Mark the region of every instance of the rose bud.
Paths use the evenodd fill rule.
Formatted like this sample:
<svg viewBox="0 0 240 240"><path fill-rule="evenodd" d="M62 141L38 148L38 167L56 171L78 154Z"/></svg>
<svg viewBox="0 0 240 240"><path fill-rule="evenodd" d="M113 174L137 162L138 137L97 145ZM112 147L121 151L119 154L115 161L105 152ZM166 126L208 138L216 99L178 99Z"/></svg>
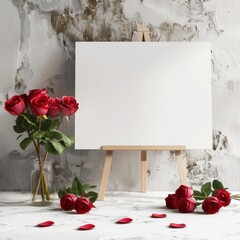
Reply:
<svg viewBox="0 0 240 240"><path fill-rule="evenodd" d="M53 117L57 116L60 112L59 105L59 99L57 98L50 98L49 101L49 109L47 114L49 115L47 116Z"/></svg>
<svg viewBox="0 0 240 240"><path fill-rule="evenodd" d="M221 202L223 204L221 205L225 207L229 205L231 201L230 195L228 191L224 189L217 189L214 194L214 196L218 198Z"/></svg>
<svg viewBox="0 0 240 240"><path fill-rule="evenodd" d="M27 97L29 101L33 98L36 97L41 94L42 95L46 95L47 97L47 90L43 89L32 89L34 90L30 90L29 93L28 97Z"/></svg>
<svg viewBox="0 0 240 240"><path fill-rule="evenodd" d="M77 102L75 98L71 96L63 96L60 103L60 111L63 116L69 116L75 113L78 109L79 104Z"/></svg>
<svg viewBox="0 0 240 240"><path fill-rule="evenodd" d="M221 200L220 202L217 197L208 197L203 201L202 206L202 208L205 213L209 214L213 214L217 213L222 206Z"/></svg>
<svg viewBox="0 0 240 240"><path fill-rule="evenodd" d="M184 213L189 213L194 211L196 207L196 200L192 198L181 198L180 200L179 198L178 205L179 212Z"/></svg>
<svg viewBox="0 0 240 240"><path fill-rule="evenodd" d="M77 198L77 199L75 203L75 210L76 210L78 214L83 214L88 212L92 209L93 205L93 204L89 198L84 197L81 197Z"/></svg>
<svg viewBox="0 0 240 240"><path fill-rule="evenodd" d="M169 195L165 198L166 206L167 208L172 209L176 209L178 204L178 199L176 195L177 194L167 194Z"/></svg>
<svg viewBox="0 0 240 240"><path fill-rule="evenodd" d="M176 195L178 199L183 198L189 198L193 196L193 191L191 187L183 185L181 185L175 192Z"/></svg>
<svg viewBox="0 0 240 240"><path fill-rule="evenodd" d="M33 97L30 101L30 106L33 114L37 116L41 116L45 115L48 111L49 107L49 97L43 94L40 94L35 97Z"/></svg>
<svg viewBox="0 0 240 240"><path fill-rule="evenodd" d="M62 209L66 211L69 211L75 208L75 202L77 198L74 194L70 193L68 194L66 194L61 198L60 203Z"/></svg>
<svg viewBox="0 0 240 240"><path fill-rule="evenodd" d="M26 105L25 104L24 98L21 96L16 95L6 101L5 104L5 110L9 112L10 114L14 115L18 115L22 114L25 110Z"/></svg>

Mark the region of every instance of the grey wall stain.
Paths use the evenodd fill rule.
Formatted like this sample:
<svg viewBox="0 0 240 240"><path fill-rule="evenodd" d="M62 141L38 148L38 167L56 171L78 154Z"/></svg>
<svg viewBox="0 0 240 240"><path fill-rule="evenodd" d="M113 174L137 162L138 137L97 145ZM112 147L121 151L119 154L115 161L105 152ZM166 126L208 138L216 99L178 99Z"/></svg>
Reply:
<svg viewBox="0 0 240 240"><path fill-rule="evenodd" d="M187 167L188 173L188 177L192 186L196 185L194 186L202 184L207 181L210 181L214 179L219 177L219 175L217 165L215 162L217 158L229 152L229 146L228 141L226 136L224 135L219 131L214 131L213 134L213 146L212 150L194 151L187 151L187 158L188 162Z"/></svg>
<svg viewBox="0 0 240 240"><path fill-rule="evenodd" d="M170 24L165 22L166 23L162 23L160 27L160 41L191 41L195 39L196 40L198 36L198 33L197 26L193 24L186 24L183 26L177 23Z"/></svg>
<svg viewBox="0 0 240 240"><path fill-rule="evenodd" d="M30 68L29 64L29 60L27 56L25 55L23 58L23 60L20 67L18 68L16 72L15 85L15 91L19 94L23 94L26 88L26 82L32 77L33 73L31 69Z"/></svg>
<svg viewBox="0 0 240 240"><path fill-rule="evenodd" d="M21 26L20 43L20 50L22 50L28 48L28 40L30 36L30 29L31 25L30 21L28 17L28 5L26 2L26 0L12 0L12 1L16 6L18 9Z"/></svg>
<svg viewBox="0 0 240 240"><path fill-rule="evenodd" d="M87 5L82 13L74 14L71 13L71 9L67 8L63 10L65 12L53 11L51 15L51 21L54 28L58 34L63 33L65 37L66 37L72 41L122 41L127 39L130 40L131 38L131 28L125 25L131 25L131 23L124 19L123 11L122 10L121 1L97 1L93 0L91 1L87 1Z"/></svg>

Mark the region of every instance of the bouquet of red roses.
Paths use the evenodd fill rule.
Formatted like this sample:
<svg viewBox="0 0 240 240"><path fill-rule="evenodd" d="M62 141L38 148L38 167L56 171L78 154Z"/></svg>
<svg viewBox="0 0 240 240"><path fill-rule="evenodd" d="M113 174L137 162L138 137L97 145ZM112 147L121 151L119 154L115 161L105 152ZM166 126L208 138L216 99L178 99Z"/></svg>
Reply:
<svg viewBox="0 0 240 240"><path fill-rule="evenodd" d="M21 149L25 150L30 144L34 145L39 163L39 168L40 170L38 180L33 193L32 202L34 204L36 195L40 188L42 201L43 205L46 201L50 201L50 196L44 173L44 167L49 153L54 154L60 154L67 148L73 144L73 137L66 136L66 135L58 129L64 117L70 118L68 117L74 114L78 109L78 104L75 98L71 96L64 96L61 98L51 98L45 89L35 89L29 91L29 94L16 95L9 99L5 103L5 110L11 114L17 116L15 126L13 126L14 131L19 135L17 139L23 138L20 143Z"/></svg>
<svg viewBox="0 0 240 240"><path fill-rule="evenodd" d="M181 185L175 192L175 194L169 194L165 199L166 203L166 207L170 209L178 209L182 213L188 213L193 212L198 205L202 205L203 211L208 214L213 214L217 213L222 206L226 207L230 204L231 200L230 193L224 188L222 183L215 179L212 183L210 182L203 184L200 191L194 190L190 186Z"/></svg>

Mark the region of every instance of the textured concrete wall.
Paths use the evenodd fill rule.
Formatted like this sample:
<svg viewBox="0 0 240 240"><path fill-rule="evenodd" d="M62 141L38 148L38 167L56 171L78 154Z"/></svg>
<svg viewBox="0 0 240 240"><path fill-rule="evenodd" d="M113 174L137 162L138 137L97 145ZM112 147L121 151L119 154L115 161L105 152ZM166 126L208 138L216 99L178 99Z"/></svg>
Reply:
<svg viewBox="0 0 240 240"><path fill-rule="evenodd" d="M74 53L75 41L131 41L132 33L136 28L136 23L146 22L150 29L152 41L212 41L212 86L213 118L213 137L214 141L213 150L187 151L185 157L187 164L188 178L191 185L198 185L205 181L217 178L223 181L231 190L239 190L240 168L240 95L239 83L240 77L240 0L140 0L11 0L2 0L0 11L0 146L0 190L28 190L30 186L30 175L33 165L31 160L35 158L33 148L26 151L21 151L12 128L15 118L4 111L3 104L5 100L15 94L20 94L34 88L47 88L53 96L74 95ZM57 187L67 184L75 176L79 176L81 180L99 185L103 165L104 153L99 151L78 151L71 149L59 157L54 157L54 162ZM172 190L178 186L179 180L177 168L173 156L170 152L149 152L148 171L148 190ZM135 191L139 190L139 152L122 152L114 154L114 160L108 186L108 190L124 190ZM66 133L73 134L74 119L69 124L65 123L63 128Z"/></svg>

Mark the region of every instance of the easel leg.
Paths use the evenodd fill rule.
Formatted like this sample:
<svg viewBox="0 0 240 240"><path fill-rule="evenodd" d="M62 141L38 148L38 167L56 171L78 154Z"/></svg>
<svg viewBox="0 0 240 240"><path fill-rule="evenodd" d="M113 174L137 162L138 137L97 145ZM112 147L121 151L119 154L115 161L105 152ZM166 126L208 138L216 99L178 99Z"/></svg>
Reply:
<svg viewBox="0 0 240 240"><path fill-rule="evenodd" d="M143 150L141 152L141 192L146 192L146 186L147 170L147 151Z"/></svg>
<svg viewBox="0 0 240 240"><path fill-rule="evenodd" d="M187 185L186 170L185 165L182 158L182 151L178 150L176 151L175 152L175 157L177 162L179 174L180 176L181 184L186 185Z"/></svg>
<svg viewBox="0 0 240 240"><path fill-rule="evenodd" d="M108 179L111 167L113 151L108 151L107 150L106 155L104 166L102 178L100 188L98 199L99 200L104 200L106 190L107 186Z"/></svg>

